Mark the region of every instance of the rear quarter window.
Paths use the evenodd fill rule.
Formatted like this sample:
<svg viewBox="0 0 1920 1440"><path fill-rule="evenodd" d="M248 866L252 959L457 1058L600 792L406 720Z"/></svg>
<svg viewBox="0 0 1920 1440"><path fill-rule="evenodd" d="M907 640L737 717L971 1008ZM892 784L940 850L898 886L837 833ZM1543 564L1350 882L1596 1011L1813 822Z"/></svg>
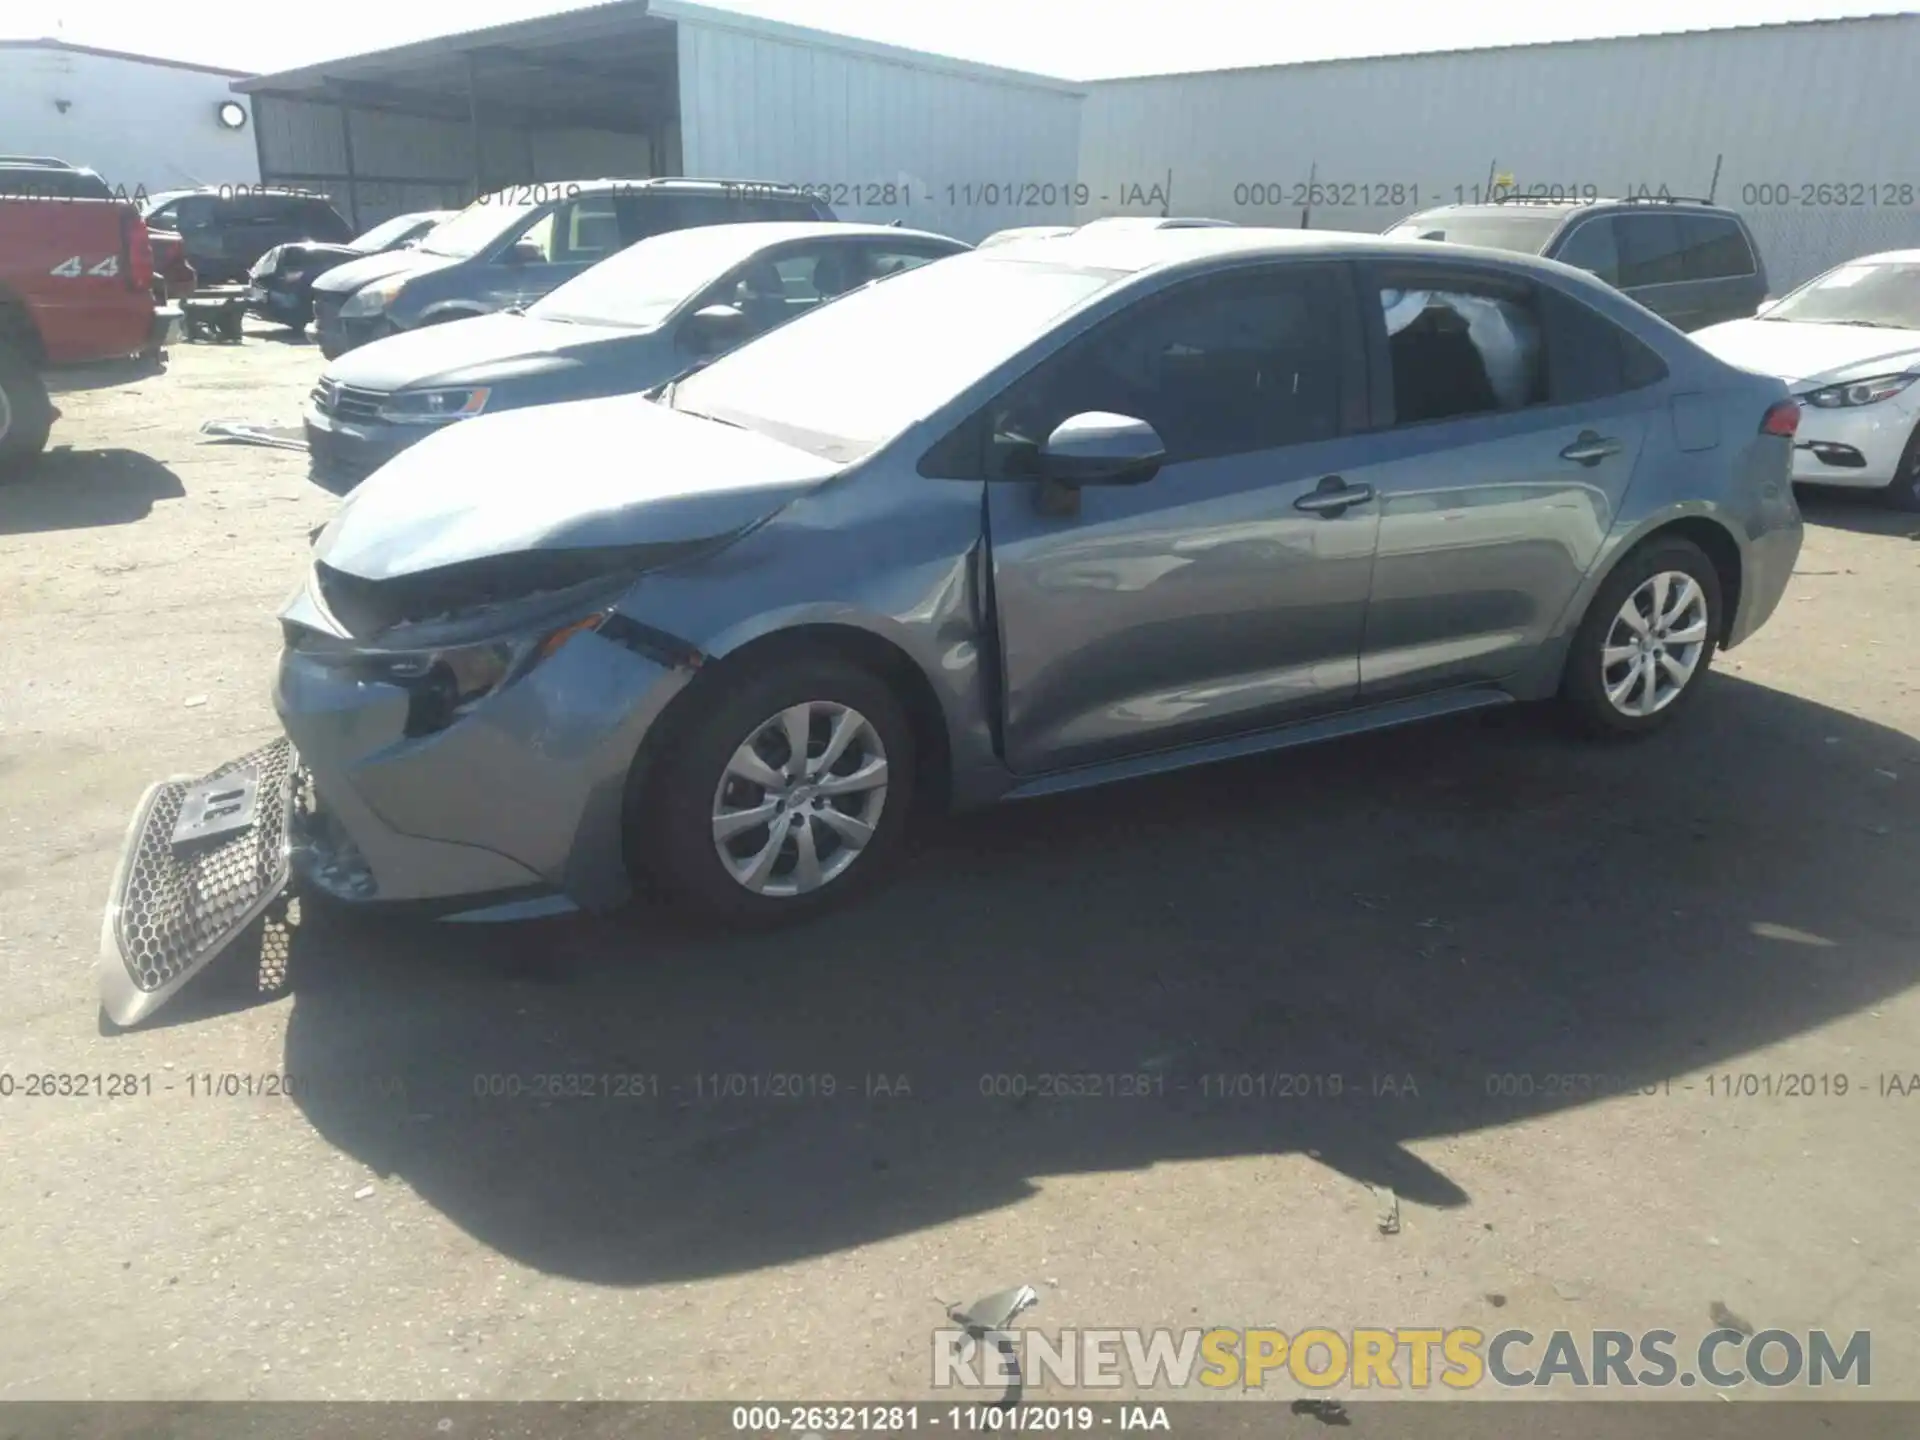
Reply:
<svg viewBox="0 0 1920 1440"><path fill-rule="evenodd" d="M1681 266L1684 279L1705 280L1749 276L1756 270L1752 248L1742 227L1730 217L1679 215L1675 217L1681 240Z"/></svg>

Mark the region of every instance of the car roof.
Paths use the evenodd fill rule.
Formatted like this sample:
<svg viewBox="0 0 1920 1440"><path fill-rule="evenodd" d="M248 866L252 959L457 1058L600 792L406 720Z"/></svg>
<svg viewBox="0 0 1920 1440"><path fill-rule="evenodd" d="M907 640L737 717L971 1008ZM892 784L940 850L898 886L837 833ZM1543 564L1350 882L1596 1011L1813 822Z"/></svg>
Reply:
<svg viewBox="0 0 1920 1440"><path fill-rule="evenodd" d="M1845 265L1874 264L1880 263L1901 264L1920 264L1920 247L1874 253L1851 258L1837 263L1832 269Z"/></svg>
<svg viewBox="0 0 1920 1440"><path fill-rule="evenodd" d="M784 242L818 237L833 238L864 237L898 239L929 240L965 248L964 243L934 232L868 223L829 221L744 221L686 228L722 232L714 242L743 253ZM679 234L683 231L669 231L665 234Z"/></svg>
<svg viewBox="0 0 1920 1440"><path fill-rule="evenodd" d="M1576 213L1612 208L1635 211L1654 210L1664 207L1683 208L1690 213L1705 213L1734 216L1735 212L1707 201L1682 197L1663 198L1602 197L1587 199L1517 197L1506 201L1444 204L1416 212L1397 224L1428 216L1453 215L1484 217L1501 214L1532 213L1563 217Z"/></svg>
<svg viewBox="0 0 1920 1440"><path fill-rule="evenodd" d="M1431 262L1437 253L1431 242L1359 232L1234 226L1142 229L1083 227L1065 236L1014 240L979 252L984 262L997 263L1027 261L1069 265L1078 268L1134 273L1188 266L1202 267L1209 261L1236 258L1414 258ZM1482 247L1450 244L1444 253L1450 257L1470 257L1511 268L1550 268L1528 256ZM1566 267L1554 265L1550 270L1560 274Z"/></svg>

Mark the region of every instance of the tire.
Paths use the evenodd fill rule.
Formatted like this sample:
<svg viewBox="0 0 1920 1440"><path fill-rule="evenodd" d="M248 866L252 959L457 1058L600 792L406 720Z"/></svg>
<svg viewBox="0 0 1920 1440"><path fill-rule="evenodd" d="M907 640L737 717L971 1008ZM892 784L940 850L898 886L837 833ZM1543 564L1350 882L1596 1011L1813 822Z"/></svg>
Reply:
<svg viewBox="0 0 1920 1440"><path fill-rule="evenodd" d="M13 347L0 342L0 475L9 475L25 467L45 449L54 416L51 399L37 367Z"/></svg>
<svg viewBox="0 0 1920 1440"><path fill-rule="evenodd" d="M1588 734L1604 738L1635 738L1665 727L1698 696L1722 630L1723 603L1719 575L1700 547L1685 538L1655 536L1622 560L1598 589L1571 643L1562 680L1560 699L1577 725ZM1656 689L1648 695L1645 663L1620 656L1609 666L1605 652L1637 648L1639 640L1623 613L1631 598L1642 617L1656 594L1652 582L1665 575L1670 620L1666 646L1654 651L1674 664L1653 658ZM1677 645L1671 636L1698 632L1701 637L1690 645ZM1623 691L1623 683L1637 668L1640 680ZM1673 665L1687 667L1684 678L1675 683ZM1675 577L1685 577L1694 591L1685 590Z"/></svg>
<svg viewBox="0 0 1920 1440"><path fill-rule="evenodd" d="M696 708L680 718L652 771L659 779L642 789L635 826L638 864L675 901L733 928L757 928L805 918L855 899L878 884L900 856L912 803L916 762L914 730L900 701L884 680L836 655L819 651L791 656L726 682L710 696L688 697ZM737 753L751 746L777 775L791 753L779 718L802 705L811 705L810 753L817 762L840 719L848 714L865 719L827 774L845 779L850 771L871 778L874 761L883 762L884 785L862 785L837 795L801 795L804 821L795 827L793 813L777 809L771 818L788 821L792 835L776 843L770 824L744 826L728 841L735 869L751 874L754 860L772 855L762 889L749 888L721 859L715 833L715 817L779 805L778 792L728 773ZM807 889L800 871L802 831L825 878ZM863 822L873 822L863 845L847 843ZM818 818L824 809L838 813L838 822Z"/></svg>
<svg viewBox="0 0 1920 1440"><path fill-rule="evenodd" d="M1920 426L1917 426L1903 450L1892 481L1881 494L1885 503L1894 509L1909 513L1920 512Z"/></svg>

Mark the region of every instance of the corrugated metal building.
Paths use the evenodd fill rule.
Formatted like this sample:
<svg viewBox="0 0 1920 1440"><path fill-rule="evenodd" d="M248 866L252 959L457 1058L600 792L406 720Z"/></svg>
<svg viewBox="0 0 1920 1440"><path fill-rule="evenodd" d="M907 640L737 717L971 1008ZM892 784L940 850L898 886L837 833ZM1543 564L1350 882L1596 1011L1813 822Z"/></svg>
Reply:
<svg viewBox="0 0 1920 1440"><path fill-rule="evenodd" d="M234 87L253 96L262 179L323 190L361 226L407 210L453 205L499 187L605 177L682 175L811 185L845 218L921 225L973 241L1009 222L1006 208L979 193L984 184L1041 174L1069 182L1079 160L1079 111L1086 88L1066 81L953 60L750 18L677 0L615 0L607 4L242 81ZM1019 212L1036 223L1070 221L1073 197L1063 183L1046 204Z"/></svg>
<svg viewBox="0 0 1920 1440"><path fill-rule="evenodd" d="M1171 212L1297 227L1310 200L1312 227L1378 231L1422 206L1474 198L1494 181L1604 195L1650 192L1713 197L1744 213L1758 238L1776 293L1841 260L1875 250L1920 244L1920 128L1908 122L1903 102L1920 70L1920 14L1315 63L1108 81L1091 85L1081 119L1080 174L1095 196L1080 218L1123 208L1096 198L1171 178Z"/></svg>

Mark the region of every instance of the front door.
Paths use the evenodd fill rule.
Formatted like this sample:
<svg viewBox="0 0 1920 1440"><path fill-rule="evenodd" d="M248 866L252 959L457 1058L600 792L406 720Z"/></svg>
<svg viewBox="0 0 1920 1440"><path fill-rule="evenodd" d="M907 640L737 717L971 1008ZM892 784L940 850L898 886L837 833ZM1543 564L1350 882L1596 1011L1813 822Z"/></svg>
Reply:
<svg viewBox="0 0 1920 1440"><path fill-rule="evenodd" d="M1104 321L1015 384L988 409L992 453L987 498L994 603L1001 642L1005 753L1012 771L1035 774L1279 724L1353 703L1377 511L1357 488L1351 504L1329 504L1324 497L1362 457L1366 378L1349 267L1302 263L1253 267L1162 291ZM1030 477L1034 448L1065 418L1093 410L1147 420L1162 436L1167 463L1145 484L1083 487L1063 496Z"/></svg>

